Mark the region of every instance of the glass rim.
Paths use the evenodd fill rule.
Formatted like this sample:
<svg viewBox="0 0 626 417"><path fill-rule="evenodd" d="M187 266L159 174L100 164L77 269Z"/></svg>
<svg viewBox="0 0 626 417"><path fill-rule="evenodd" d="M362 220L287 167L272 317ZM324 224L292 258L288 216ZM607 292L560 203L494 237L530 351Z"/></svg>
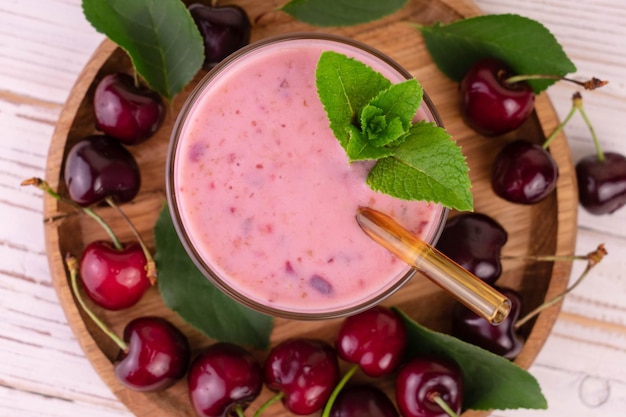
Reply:
<svg viewBox="0 0 626 417"><path fill-rule="evenodd" d="M210 82L233 63L260 48L278 43L309 39L342 43L359 49L378 58L406 79L414 78L408 71L384 53L362 42L341 35L312 32L298 32L267 37L243 47L220 62L204 75L190 93L178 114L170 136L170 141L167 153L165 175L167 203L172 222L182 245L192 261L202 274L221 291L236 301L258 312L272 316L297 320L321 320L337 318L353 315L373 307L386 299L401 288L416 274L415 270L408 267L405 273L399 272L400 277L387 284L387 288L377 293L372 297L348 306L342 306L337 309L320 312L291 311L266 305L251 299L228 285L203 259L194 246L191 238L185 229L180 213L178 202L174 188L176 155L181 132L188 114L193 108L204 89ZM447 220L449 209L442 205L438 221L428 242L433 245L438 241ZM426 106L426 112L438 126L443 127L443 122L433 103L425 90L423 90L423 102Z"/></svg>

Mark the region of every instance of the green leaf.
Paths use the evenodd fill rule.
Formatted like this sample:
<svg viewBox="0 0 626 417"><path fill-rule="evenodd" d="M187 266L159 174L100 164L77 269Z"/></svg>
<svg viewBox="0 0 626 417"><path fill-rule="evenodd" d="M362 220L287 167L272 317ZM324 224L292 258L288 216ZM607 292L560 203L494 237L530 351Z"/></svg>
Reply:
<svg viewBox="0 0 626 417"><path fill-rule="evenodd" d="M408 336L408 342L407 351L411 357L433 354L446 356L456 361L462 369L464 382L464 394L463 403L464 409L484 410L497 409L515 409L519 408L534 409L547 409L547 402L536 379L529 373L507 359L448 335L432 331L418 324L399 310L395 309L402 317L407 328Z"/></svg>
<svg viewBox="0 0 626 417"><path fill-rule="evenodd" d="M393 156L379 160L370 173L367 181L371 188L402 199L431 201L458 210L473 210L473 198L470 192L471 184L468 173L468 168L461 150L444 130L432 123L426 122L420 122L413 126L404 142L396 148Z"/></svg>
<svg viewBox="0 0 626 417"><path fill-rule="evenodd" d="M346 148L346 152L351 162L367 160L376 160L393 155L394 151L393 148L381 147L373 146L367 139L366 135L361 132L356 126L350 125L348 130L349 132L349 141Z"/></svg>
<svg viewBox="0 0 626 417"><path fill-rule="evenodd" d="M349 137L349 126L357 121L360 110L377 94L391 85L390 81L380 74L361 62L338 53L330 51L326 51L321 54L316 70L316 84L319 96L329 118L331 129L343 148L347 148Z"/></svg>
<svg viewBox="0 0 626 417"><path fill-rule="evenodd" d="M137 73L144 79L151 88L169 101L188 84L201 67L204 59L204 44L199 32L184 4L179 0L82 0L83 11L86 18L97 31L101 32L127 52Z"/></svg>
<svg viewBox="0 0 626 417"><path fill-rule="evenodd" d="M400 83L394 84L382 91L365 106L361 113L361 130L367 134L369 141L375 146L386 146L403 137L410 127L422 100L423 90L415 78Z"/></svg>
<svg viewBox="0 0 626 417"><path fill-rule="evenodd" d="M299 20L317 26L348 26L373 21L383 17L401 9L407 2L407 0L388 0L384 1L376 0L291 0L280 9Z"/></svg>
<svg viewBox="0 0 626 417"><path fill-rule="evenodd" d="M167 207L164 207L160 214L155 227L156 251L155 259L159 273L158 282L160 293L166 305L177 313L187 322L211 338L222 341L264 349L269 346L269 337L273 327L273 322L271 317L254 311L234 301L210 283L197 268L186 252L178 237Z"/></svg>
<svg viewBox="0 0 626 417"><path fill-rule="evenodd" d="M561 46L547 28L537 21L514 14L503 14L499 15L485 15L465 19L444 25L438 23L431 26L423 26L419 28L423 36L428 50L438 68L452 80L460 81L471 65L482 58L491 57L499 59L508 64L515 73L527 75L536 74L546 74L562 76L576 71L576 67L565 54ZM554 83L554 80L530 80L529 83L537 94Z"/></svg>

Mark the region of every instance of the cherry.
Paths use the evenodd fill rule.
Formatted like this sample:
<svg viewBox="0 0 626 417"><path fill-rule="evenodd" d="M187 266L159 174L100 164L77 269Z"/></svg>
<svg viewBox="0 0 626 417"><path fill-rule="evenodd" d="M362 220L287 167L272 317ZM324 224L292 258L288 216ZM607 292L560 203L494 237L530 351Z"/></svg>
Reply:
<svg viewBox="0 0 626 417"><path fill-rule="evenodd" d="M596 215L609 214L613 213L626 204L626 158L624 155L612 152L605 152L601 159L596 155L590 155L577 162L576 167L576 171L578 184L579 200L583 208L590 213Z"/></svg>
<svg viewBox="0 0 626 417"><path fill-rule="evenodd" d="M546 149L547 145L541 146L528 141L520 139L509 143L500 150L493 164L491 181L494 192L502 198L510 202L522 204L534 204L546 198L556 187L556 183L559 175L557 163Z"/></svg>
<svg viewBox="0 0 626 417"><path fill-rule="evenodd" d="M236 410L242 412L261 392L263 381L261 367L252 354L242 347L226 342L219 342L205 349L192 363L188 377L189 392L192 405L197 414L202 417L217 417L233 415Z"/></svg>
<svg viewBox="0 0 626 417"><path fill-rule="evenodd" d="M82 255L80 265L80 277L87 294L95 303L104 308L111 310L118 310L127 308L137 303L152 283L148 276L147 265L147 260L140 245L136 243L129 244L122 249L115 248L111 243L104 241L94 241L87 246Z"/></svg>
<svg viewBox="0 0 626 417"><path fill-rule="evenodd" d="M470 310L458 303L452 313L452 334L456 337L467 342L483 348L508 359L514 359L522 349L524 341L518 334L516 330L515 325L521 310L522 304L521 296L514 290L507 288L498 288L502 293L510 299L511 303L511 310L508 316L498 326L494 326L486 320L480 317Z"/></svg>
<svg viewBox="0 0 626 417"><path fill-rule="evenodd" d="M144 141L153 135L161 125L165 114L163 102L160 96L151 90L137 85L130 75L123 73L114 73L105 76L98 84L95 91L93 101L95 121L96 127L106 134L119 140L128 145L136 144Z"/></svg>
<svg viewBox="0 0 626 417"><path fill-rule="evenodd" d="M402 417L440 417L455 416L460 414L462 408L463 386L463 376L460 367L453 361L447 358L431 356L414 358L402 367L396 378L396 401Z"/></svg>
<svg viewBox="0 0 626 417"><path fill-rule="evenodd" d="M502 248L507 241L508 235L506 231L497 221L485 214L475 212L461 214L449 219L437 243L436 248L460 265L489 284L493 284L501 274L502 268L500 257Z"/></svg>
<svg viewBox="0 0 626 417"><path fill-rule="evenodd" d="M343 389L338 395L333 405L330 413L330 417L398 417L398 412L393 403L382 390L372 385L366 384L360 384L358 385L350 386Z"/></svg>
<svg viewBox="0 0 626 417"><path fill-rule="evenodd" d="M64 259L70 274L70 283L73 295L83 310L104 333L120 348L120 353L114 364L114 373L119 382L131 389L137 391L161 391L171 386L185 375L190 357L190 346L186 337L178 328L163 318L151 316L136 318L126 325L122 339L109 329L95 313L90 309L81 296L78 284L78 262L76 258L69 254Z"/></svg>
<svg viewBox="0 0 626 417"><path fill-rule="evenodd" d="M336 348L339 355L342 359L358 365L365 374L375 377L386 375L394 371L399 364L405 351L407 334L404 324L398 314L383 306L378 306L346 318L340 327L336 342Z"/></svg>
<svg viewBox="0 0 626 417"><path fill-rule="evenodd" d="M534 107L534 93L530 85L523 81L512 83L506 81L512 76L512 71L501 61L489 58L478 61L471 67L462 80L460 85L462 114L467 124L477 132L487 136L500 135L511 131L519 127L530 115Z"/></svg>
<svg viewBox="0 0 626 417"><path fill-rule="evenodd" d="M115 365L115 375L122 384L136 391L161 391L171 386L185 375L190 360L190 346L184 334L168 321L159 317L141 317L130 321L124 330L124 341L128 344Z"/></svg>
<svg viewBox="0 0 626 417"><path fill-rule="evenodd" d="M572 98L572 107L564 120L551 135L556 135L568 122L576 110L580 113L591 134L596 149L596 153L583 158L576 163L576 170L580 204L585 210L594 215L612 214L626 204L626 156L613 152L603 152L601 145L590 120L583 106L581 93L575 93Z"/></svg>
<svg viewBox="0 0 626 417"><path fill-rule="evenodd" d="M119 203L128 202L136 196L140 187L140 174L138 165L132 154L117 141L109 136L95 135L84 138L72 146L65 159L64 180L71 200L83 206L87 206L100 202L109 196Z"/></svg>
<svg viewBox="0 0 626 417"><path fill-rule="evenodd" d="M336 352L329 344L321 340L296 338L285 340L271 349L264 363L264 380L268 388L274 391L278 391L283 403L288 410L297 415L308 415L321 409L327 401L339 379L339 367Z"/></svg>
<svg viewBox="0 0 626 417"><path fill-rule="evenodd" d="M205 54L204 68L208 70L232 53L249 43L251 31L251 23L244 9L235 5L231 5L219 7L213 6L209 6L199 3L193 3L187 7L204 40Z"/></svg>

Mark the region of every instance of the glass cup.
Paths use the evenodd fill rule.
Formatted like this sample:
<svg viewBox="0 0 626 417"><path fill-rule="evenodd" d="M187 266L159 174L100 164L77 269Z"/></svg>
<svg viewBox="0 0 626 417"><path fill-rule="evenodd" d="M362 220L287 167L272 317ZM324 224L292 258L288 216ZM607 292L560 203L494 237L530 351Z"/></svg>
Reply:
<svg viewBox="0 0 626 417"><path fill-rule="evenodd" d="M413 277L416 272L363 233L355 219L359 206L370 206L390 214L412 232L430 244L435 244L445 224L448 210L440 205L396 199L370 190L365 181L372 162L349 163L344 151L333 135L315 86L315 67L322 51L331 50L350 56L370 66L395 83L411 78L411 74L381 52L351 39L329 34L301 33L268 38L241 49L213 68L194 89L181 110L173 131L166 168L167 197L171 215L182 244L197 267L215 286L238 302L265 314L299 320L326 319L354 314L380 303ZM417 117L442 125L436 109L425 93Z"/></svg>

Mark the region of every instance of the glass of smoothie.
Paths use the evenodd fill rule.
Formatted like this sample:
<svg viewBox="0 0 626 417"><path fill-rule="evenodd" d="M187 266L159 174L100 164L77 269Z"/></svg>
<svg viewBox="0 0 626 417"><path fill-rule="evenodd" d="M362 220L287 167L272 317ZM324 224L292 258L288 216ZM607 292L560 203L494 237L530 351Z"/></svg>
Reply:
<svg viewBox="0 0 626 417"><path fill-rule="evenodd" d="M355 58L381 73L393 83L412 78L410 74L384 54L353 40L332 35L307 33L287 35L265 39L238 51L209 72L191 94L180 113L172 134L166 170L168 202L173 221L183 245L198 268L215 286L239 302L266 314L294 319L326 319L354 314L377 304L396 291L414 275L414 270L367 236L354 219L359 207L367 206L388 214L415 235L432 244L437 240L446 220L447 210L440 205L399 199L371 190L365 182L372 163L359 162L351 163L330 128L328 118L317 94L315 72L321 52L330 50ZM435 109L426 95L415 117L441 124Z"/></svg>

